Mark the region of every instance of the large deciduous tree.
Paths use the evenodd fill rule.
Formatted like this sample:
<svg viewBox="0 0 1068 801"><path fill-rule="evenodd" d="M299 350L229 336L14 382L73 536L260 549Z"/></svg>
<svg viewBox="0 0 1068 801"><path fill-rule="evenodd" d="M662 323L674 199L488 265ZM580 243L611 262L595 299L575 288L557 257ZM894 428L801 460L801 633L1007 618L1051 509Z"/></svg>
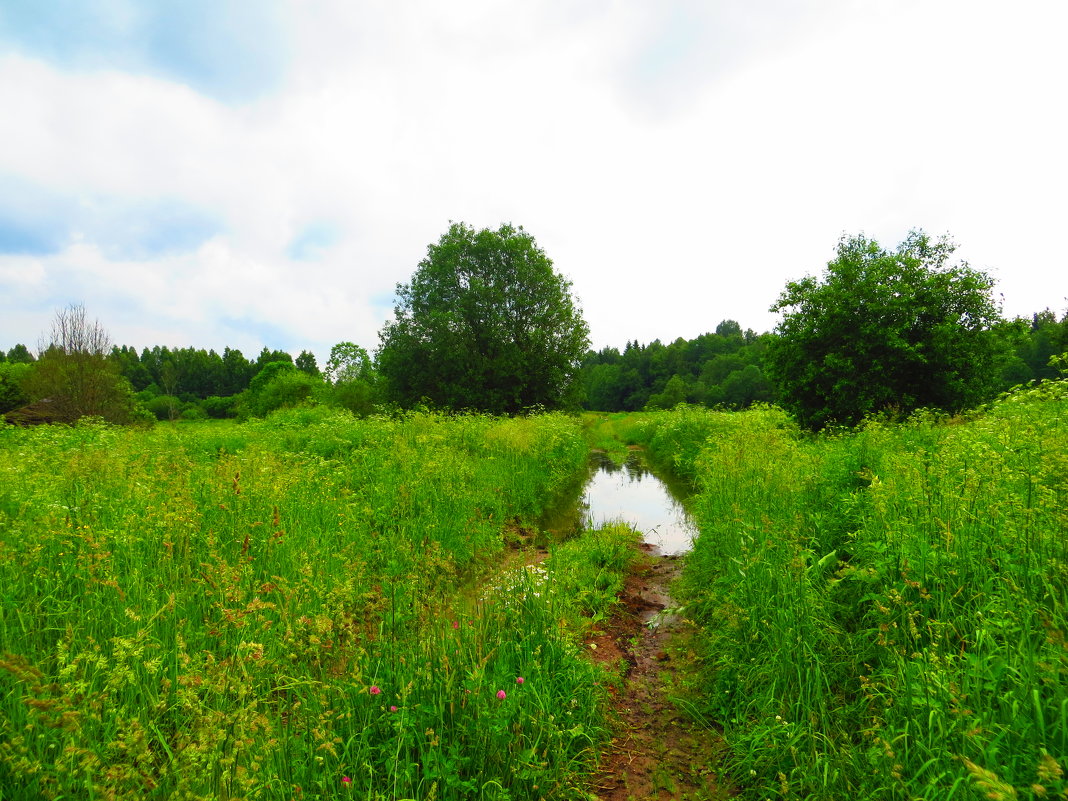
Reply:
<svg viewBox="0 0 1068 801"><path fill-rule="evenodd" d="M439 407L511 414L535 407L558 408L576 403L578 365L588 349L588 327L572 297L570 282L554 270L551 261L526 230L503 224L498 230L477 230L463 223L453 223L436 244L432 244L409 284L398 284L395 317L382 328L377 361L391 398L406 406L424 401Z"/></svg>
<svg viewBox="0 0 1068 801"><path fill-rule="evenodd" d="M963 263L949 264L955 246L946 236L934 241L921 231L914 231L891 253L863 236L843 237L821 280L810 276L788 284L772 310L785 313L767 355L769 371L778 388L781 402L804 425L815 429L831 424L854 425L870 414L892 409L907 412L924 406L956 411L985 400L998 380L997 339L990 330L1002 318L992 298L993 279Z"/></svg>

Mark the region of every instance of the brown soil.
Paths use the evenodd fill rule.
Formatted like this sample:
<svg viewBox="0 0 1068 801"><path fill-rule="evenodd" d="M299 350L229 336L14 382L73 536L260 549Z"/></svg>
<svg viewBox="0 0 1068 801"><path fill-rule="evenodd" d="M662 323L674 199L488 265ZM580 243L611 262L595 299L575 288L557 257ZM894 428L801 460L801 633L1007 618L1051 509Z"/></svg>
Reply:
<svg viewBox="0 0 1068 801"><path fill-rule="evenodd" d="M592 789L602 801L625 801L641 799L726 799L734 795L730 787L717 781L718 766L724 747L717 733L694 724L671 703L672 675L683 650L676 645L685 638L687 622L663 610L674 606L667 589L682 567L677 558L655 555L652 546L645 546L647 558L628 578L618 612L590 641L596 660L626 666L623 683L616 691L619 731L602 763L600 775L594 777Z"/></svg>

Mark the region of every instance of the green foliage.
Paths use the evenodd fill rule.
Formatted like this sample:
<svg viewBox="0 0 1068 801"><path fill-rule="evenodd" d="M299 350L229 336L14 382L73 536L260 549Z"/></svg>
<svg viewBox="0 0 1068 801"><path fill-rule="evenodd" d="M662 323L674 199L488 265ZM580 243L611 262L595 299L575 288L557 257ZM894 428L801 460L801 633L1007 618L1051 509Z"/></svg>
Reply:
<svg viewBox="0 0 1068 801"><path fill-rule="evenodd" d="M585 614L596 619L605 619L617 603L628 571L640 552L638 548L643 535L625 523L608 523L599 528L583 531L579 536L556 547L545 564L552 574L554 590L568 598Z"/></svg>
<svg viewBox="0 0 1068 801"><path fill-rule="evenodd" d="M1057 378L1059 374L1051 363L1051 359L1068 351L1068 312L1064 313L1059 321L1054 313L1048 309L1032 316L1030 320L1017 319L1005 330L1004 335L1011 351L1006 364L1003 368L1003 387L1007 388L1033 380Z"/></svg>
<svg viewBox="0 0 1068 801"><path fill-rule="evenodd" d="M0 363L0 414L19 408L29 403L29 397L23 388L26 376L32 369L31 364L19 362L7 361Z"/></svg>
<svg viewBox="0 0 1068 801"><path fill-rule="evenodd" d="M267 365L274 362L284 362L293 365L293 358L289 353L284 351L272 350L265 346L257 357L252 369L251 374L254 376Z"/></svg>
<svg viewBox="0 0 1068 801"><path fill-rule="evenodd" d="M344 341L333 346L324 372L326 379L332 383L346 383L360 381L371 383L373 379L373 366L370 356L366 350L352 342Z"/></svg>
<svg viewBox="0 0 1068 801"><path fill-rule="evenodd" d="M123 373L138 391L154 383L169 390L169 394L190 393L200 400L212 395L229 396L246 389L257 368L238 351L226 348L221 356L213 350L187 348L171 349L164 347L145 348L139 357L135 348L124 347L112 350L112 358L119 362ZM290 360L289 354L284 354L286 361Z"/></svg>
<svg viewBox="0 0 1068 801"><path fill-rule="evenodd" d="M688 388L685 380L680 375L676 374L667 382L662 392L651 395L646 405L646 409L669 409L687 401L688 397Z"/></svg>
<svg viewBox="0 0 1068 801"><path fill-rule="evenodd" d="M188 397L182 398L171 395L156 395L147 390L136 395L143 409L157 420L165 421L184 420L202 420L211 417L226 417L233 404L233 398L210 398L199 402ZM209 414L209 407L213 413Z"/></svg>
<svg viewBox="0 0 1068 801"><path fill-rule="evenodd" d="M296 369L292 362L282 361L267 362L252 379L249 385L249 393L254 396L261 394L270 382L280 375L294 372Z"/></svg>
<svg viewBox="0 0 1068 801"><path fill-rule="evenodd" d="M754 364L749 364L740 369L734 370L725 378L720 386L710 391L706 396L706 402L710 405L722 405L730 408L745 409L759 403L767 403L773 399L773 391L769 381L765 377L760 367Z"/></svg>
<svg viewBox="0 0 1068 801"><path fill-rule="evenodd" d="M6 359L9 362L14 363L31 364L36 360L33 355L25 345L20 343L15 345L7 352Z"/></svg>
<svg viewBox="0 0 1068 801"><path fill-rule="evenodd" d="M202 401L200 405L209 418L219 419L233 416L234 412L235 401L234 397L209 396Z"/></svg>
<svg viewBox="0 0 1068 801"><path fill-rule="evenodd" d="M277 361L267 363L252 380L247 391L242 394L235 407L239 417L246 418L250 416L262 417L275 410L292 407L311 400L323 383L321 378L310 375L298 369L292 362Z"/></svg>
<svg viewBox="0 0 1068 801"><path fill-rule="evenodd" d="M1050 357L1049 362L1049 366L1062 378L1068 378L1068 350L1066 352L1056 355Z"/></svg>
<svg viewBox="0 0 1068 801"><path fill-rule="evenodd" d="M182 420L191 421L208 420L208 415L204 409L199 405L195 403L189 403L184 405L179 416Z"/></svg>
<svg viewBox="0 0 1068 801"><path fill-rule="evenodd" d="M172 420L177 419L182 410L183 406L181 401L178 397L171 395L157 395L143 401L144 408L151 413L159 420Z"/></svg>
<svg viewBox="0 0 1068 801"><path fill-rule="evenodd" d="M736 321L726 320L718 325L715 333L704 334L693 340L677 339L666 346L656 339L647 346L628 342L622 354L617 348L606 348L596 353L588 353L583 362L580 378L585 390L584 408L605 412L668 409L682 402L744 409L752 404L772 401L772 388L761 371L768 335L757 335L751 329L744 332Z"/></svg>
<svg viewBox="0 0 1068 801"><path fill-rule="evenodd" d="M513 413L536 407L554 409L574 404L579 387L574 378L588 344L588 328L570 294L570 282L553 270L552 263L524 229L503 225L496 231L454 223L436 244L432 244L409 284L398 284L395 318L382 329L377 361L391 398L407 407L426 401L441 408L481 410L496 413Z"/></svg>
<svg viewBox="0 0 1068 801"><path fill-rule="evenodd" d="M365 349L351 342L345 341L333 346L325 371L325 377L329 383L321 388L316 396L320 403L345 409L359 416L367 416L375 411L378 394L377 390L378 378L369 355Z"/></svg>
<svg viewBox="0 0 1068 801"><path fill-rule="evenodd" d="M316 396L319 402L329 406L344 409L360 417L364 417L374 413L377 407L377 393L373 385L368 381L358 379L321 386Z"/></svg>
<svg viewBox="0 0 1068 801"><path fill-rule="evenodd" d="M245 389L254 374L254 366L245 358L240 350L225 348L221 358L223 387L214 389L215 393L221 396L233 395Z"/></svg>
<svg viewBox="0 0 1068 801"><path fill-rule="evenodd" d="M580 376L584 386L585 394L583 405L585 409L604 411L615 411L624 409L625 398L629 396L621 364L597 362L587 359L582 368ZM618 358L618 349L615 354Z"/></svg>
<svg viewBox="0 0 1068 801"><path fill-rule="evenodd" d="M281 372L271 379L253 399L253 411L260 416L278 409L296 406L311 399L316 389L322 384L321 379L295 369Z"/></svg>
<svg viewBox="0 0 1068 801"><path fill-rule="evenodd" d="M854 425L873 413L891 410L907 413L922 406L957 411L986 400L998 389L998 342L990 329L1001 319L991 297L992 279L964 263L949 265L954 246L946 237L934 242L921 232L914 232L892 253L865 237L843 238L821 281L811 276L789 283L772 310L785 312L767 355L768 370L779 390L779 401L807 427L818 428L831 424Z"/></svg>
<svg viewBox="0 0 1068 801"><path fill-rule="evenodd" d="M314 354L302 349L294 363L297 369L313 377L320 377L321 373L319 369Z"/></svg>
<svg viewBox="0 0 1068 801"><path fill-rule="evenodd" d="M1068 517L1065 504L1068 444L1068 381L1049 381L1007 395L965 420L920 411L903 424L871 422L851 434L804 436L782 411L766 408L736 414L687 409L646 415L637 431L661 462L672 462L700 488L690 507L701 533L687 562L680 594L699 631L698 658L705 667L686 692L703 715L722 724L731 750L730 766L746 798L955 798L1057 796L1068 788L1063 772L1068 752Z"/></svg>
<svg viewBox="0 0 1068 801"><path fill-rule="evenodd" d="M115 423L129 422L136 415L132 387L120 372L117 364L109 358L110 344L107 333L98 321L89 321L83 306L73 305L56 313L51 331L44 341L43 353L23 380L23 390L33 400L49 399L54 417L59 421L70 422L86 417L99 417Z"/></svg>
<svg viewBox="0 0 1068 801"><path fill-rule="evenodd" d="M357 419L338 410L298 406L240 426L216 422L139 430L99 424L0 430L0 596L0 791L4 798L352 798L523 799L572 797L608 736L604 723L610 704L603 672L582 657L578 610L554 567L490 572L504 551L502 522L537 515L573 477L585 474L587 452L575 420L559 415L503 420L468 415ZM619 581L608 566L623 561L606 539L595 536L576 556L600 567L603 585Z"/></svg>

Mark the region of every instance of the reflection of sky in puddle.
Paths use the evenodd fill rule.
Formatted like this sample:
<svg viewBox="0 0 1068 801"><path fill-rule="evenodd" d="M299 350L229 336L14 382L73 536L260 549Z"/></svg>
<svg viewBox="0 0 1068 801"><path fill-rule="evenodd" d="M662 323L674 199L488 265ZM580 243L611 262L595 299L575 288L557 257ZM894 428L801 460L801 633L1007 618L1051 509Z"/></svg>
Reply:
<svg viewBox="0 0 1068 801"><path fill-rule="evenodd" d="M601 465L585 488L584 503L588 508L586 516L594 526L612 520L622 520L632 525L644 534L646 542L656 545L664 555L676 554L690 550L696 530L681 504L674 499L661 481L637 462L631 461L621 468L606 462Z"/></svg>

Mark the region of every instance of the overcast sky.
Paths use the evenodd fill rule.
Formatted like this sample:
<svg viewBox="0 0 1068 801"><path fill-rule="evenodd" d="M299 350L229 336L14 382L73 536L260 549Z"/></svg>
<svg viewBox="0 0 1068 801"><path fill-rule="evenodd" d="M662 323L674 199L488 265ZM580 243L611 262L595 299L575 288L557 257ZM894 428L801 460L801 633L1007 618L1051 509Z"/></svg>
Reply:
<svg viewBox="0 0 1068 801"><path fill-rule="evenodd" d="M996 277L1008 316L1068 308L1068 257L1059 243L1068 221L1068 4L1061 0L529 0L4 0L0 5L0 346L35 345L59 307L82 302L120 344L241 348L251 358L264 346L325 357L333 343L347 339L374 350L397 283L406 281L452 220L495 229L504 221L524 226L573 285L597 347L698 336L726 318L763 332L778 321L768 310L788 280L822 272L841 235L865 234L891 249L914 227L955 238L959 256Z"/></svg>

